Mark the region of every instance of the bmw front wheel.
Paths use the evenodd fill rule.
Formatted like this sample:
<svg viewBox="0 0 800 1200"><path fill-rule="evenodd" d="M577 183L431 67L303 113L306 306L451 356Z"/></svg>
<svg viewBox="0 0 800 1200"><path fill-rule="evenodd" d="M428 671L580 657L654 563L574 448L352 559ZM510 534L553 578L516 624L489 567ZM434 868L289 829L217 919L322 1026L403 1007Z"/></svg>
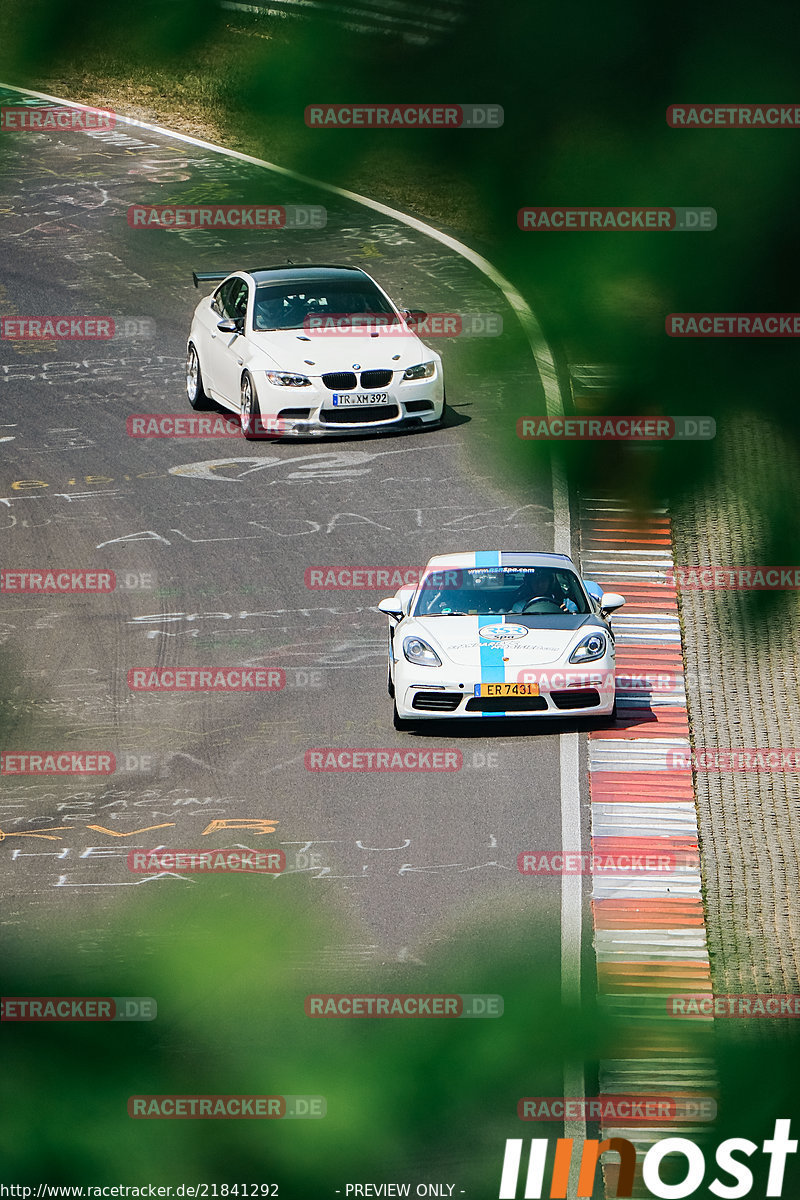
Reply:
<svg viewBox="0 0 800 1200"><path fill-rule="evenodd" d="M193 409L202 410L208 407L209 399L204 389L199 359L195 346L190 343L187 350L186 371L186 389L189 402Z"/></svg>
<svg viewBox="0 0 800 1200"><path fill-rule="evenodd" d="M241 389L241 403L240 416L242 435L249 440L253 440L261 436L261 418L259 406L252 378L247 371L242 378Z"/></svg>

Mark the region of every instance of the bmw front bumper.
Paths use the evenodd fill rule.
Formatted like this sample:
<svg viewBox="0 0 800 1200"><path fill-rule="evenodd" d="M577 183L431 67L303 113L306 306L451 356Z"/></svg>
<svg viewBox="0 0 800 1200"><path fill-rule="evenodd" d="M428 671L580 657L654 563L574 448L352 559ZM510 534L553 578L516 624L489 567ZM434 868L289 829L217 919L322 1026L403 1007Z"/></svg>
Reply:
<svg viewBox="0 0 800 1200"><path fill-rule="evenodd" d="M338 437L385 431L402 430L435 426L441 422L444 408L443 382L440 373L430 379L392 384L385 389L386 399L371 405L334 405L332 392L315 379L310 387L299 388L275 386L262 379L257 381L259 405L265 427L279 437Z"/></svg>

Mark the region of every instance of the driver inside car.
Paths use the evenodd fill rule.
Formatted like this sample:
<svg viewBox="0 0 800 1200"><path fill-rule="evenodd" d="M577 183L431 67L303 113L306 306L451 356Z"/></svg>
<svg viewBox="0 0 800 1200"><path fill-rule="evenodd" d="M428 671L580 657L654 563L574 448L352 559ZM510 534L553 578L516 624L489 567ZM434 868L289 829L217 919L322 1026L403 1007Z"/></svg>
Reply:
<svg viewBox="0 0 800 1200"><path fill-rule="evenodd" d="M255 328L260 331L292 329L302 328L309 311L313 311L313 302L307 303L305 297L300 295L281 296L262 295L256 294L254 321Z"/></svg>
<svg viewBox="0 0 800 1200"><path fill-rule="evenodd" d="M284 302L282 297L274 298L268 294L260 294L257 290L254 313L254 328L259 331L274 330L282 328L284 313Z"/></svg>
<svg viewBox="0 0 800 1200"><path fill-rule="evenodd" d="M577 606L562 589L554 572L546 568L537 568L530 572L526 572L522 583L513 597L508 609L509 612L524 613L527 605L535 598L547 599L561 611L567 613L574 613L578 611ZM535 616L538 606L534 606L531 611ZM538 608L543 614L547 612L547 608Z"/></svg>

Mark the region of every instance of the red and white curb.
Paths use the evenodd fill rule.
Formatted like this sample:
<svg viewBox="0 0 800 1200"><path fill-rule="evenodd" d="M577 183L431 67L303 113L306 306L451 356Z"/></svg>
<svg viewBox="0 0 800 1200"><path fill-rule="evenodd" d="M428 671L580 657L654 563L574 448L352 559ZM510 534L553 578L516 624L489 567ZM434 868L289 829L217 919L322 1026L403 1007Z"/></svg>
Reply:
<svg viewBox="0 0 800 1200"><path fill-rule="evenodd" d="M580 499L581 567L585 577L627 598L625 608L612 620L617 645L618 711L617 727L591 732L589 739L591 845L594 853L625 854L658 852L678 855L674 872L592 875L592 906L600 1004L626 1023L618 1057L604 1058L600 1065L600 1094L706 1097L715 1093L715 1074L711 1051L712 1019L668 1018L666 997L673 993L711 993L711 980L703 910L697 822L691 770L668 767L669 750L689 750L689 730L669 518L666 508L637 514L613 496L593 496ZM695 1136L709 1126L678 1121L653 1125L602 1125L602 1137L627 1137L642 1155L663 1136ZM618 1167L609 1163L603 1168L608 1189L615 1195Z"/></svg>

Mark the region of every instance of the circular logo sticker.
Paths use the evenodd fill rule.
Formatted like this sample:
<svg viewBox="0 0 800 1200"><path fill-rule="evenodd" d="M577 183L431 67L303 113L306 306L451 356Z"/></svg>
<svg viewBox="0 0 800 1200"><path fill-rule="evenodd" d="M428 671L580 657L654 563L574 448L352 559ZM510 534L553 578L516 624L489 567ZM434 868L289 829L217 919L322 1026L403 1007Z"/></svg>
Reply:
<svg viewBox="0 0 800 1200"><path fill-rule="evenodd" d="M480 628L479 633L480 637L494 641L503 641L521 638L526 636L529 631L527 627L514 624L497 624Z"/></svg>

